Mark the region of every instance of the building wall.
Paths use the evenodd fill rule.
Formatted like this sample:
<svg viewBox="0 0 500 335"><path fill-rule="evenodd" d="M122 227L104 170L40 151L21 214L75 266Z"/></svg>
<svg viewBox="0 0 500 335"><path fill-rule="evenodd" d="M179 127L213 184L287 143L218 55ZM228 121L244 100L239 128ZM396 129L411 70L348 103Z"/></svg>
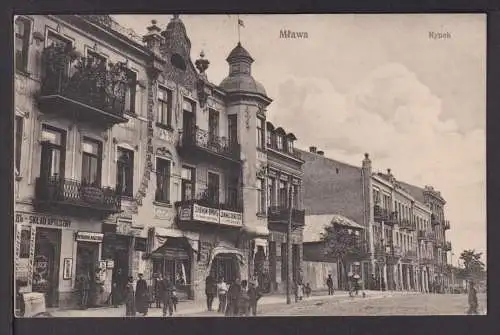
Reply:
<svg viewBox="0 0 500 335"><path fill-rule="evenodd" d="M325 262L313 261L309 261L305 260L303 264L304 272L304 283L309 283L312 290L327 290L326 280L331 273L333 279L334 289L338 289L338 274L337 263Z"/></svg>

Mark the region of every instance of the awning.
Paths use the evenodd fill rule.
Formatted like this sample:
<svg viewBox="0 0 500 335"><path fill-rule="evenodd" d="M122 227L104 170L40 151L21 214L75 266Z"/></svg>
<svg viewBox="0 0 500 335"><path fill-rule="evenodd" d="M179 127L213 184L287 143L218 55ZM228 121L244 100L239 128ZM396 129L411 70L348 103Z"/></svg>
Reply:
<svg viewBox="0 0 500 335"><path fill-rule="evenodd" d="M258 225L244 225L246 226L242 227L242 232L246 234L251 237L256 238L262 237L267 238L269 235L269 231L267 227L268 226Z"/></svg>
<svg viewBox="0 0 500 335"><path fill-rule="evenodd" d="M186 239L191 247L195 252L198 252L198 248L199 234L194 232L181 231L181 230L169 228L155 227L154 229L154 233L153 246L152 250L155 250L163 246L166 242L168 237L179 238L186 238Z"/></svg>
<svg viewBox="0 0 500 335"><path fill-rule="evenodd" d="M214 259L217 255L224 254L230 254L235 256L241 264L245 264L243 253L238 249L234 247L226 246L222 245L218 245L218 246L213 249L212 249L209 261L208 268L209 270L211 267L211 265Z"/></svg>

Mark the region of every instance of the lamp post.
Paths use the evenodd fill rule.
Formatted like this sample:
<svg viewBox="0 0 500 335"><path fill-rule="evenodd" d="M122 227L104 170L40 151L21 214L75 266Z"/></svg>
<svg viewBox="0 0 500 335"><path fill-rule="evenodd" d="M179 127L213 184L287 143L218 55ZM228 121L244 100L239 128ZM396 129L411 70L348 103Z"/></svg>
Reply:
<svg viewBox="0 0 500 335"><path fill-rule="evenodd" d="M292 218L292 189L290 184L288 191L288 215L287 232L286 236L287 250L286 260L287 264L286 267L287 271L286 288L286 303L291 305L291 278L292 258L292 245L291 240Z"/></svg>

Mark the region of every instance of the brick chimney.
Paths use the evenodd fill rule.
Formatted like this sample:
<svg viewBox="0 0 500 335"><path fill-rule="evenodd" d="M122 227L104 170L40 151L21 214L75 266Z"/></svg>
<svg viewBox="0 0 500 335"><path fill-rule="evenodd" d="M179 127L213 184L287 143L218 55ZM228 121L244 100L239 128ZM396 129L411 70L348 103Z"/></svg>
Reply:
<svg viewBox="0 0 500 335"><path fill-rule="evenodd" d="M324 156L324 151L317 151L317 154L321 156Z"/></svg>
<svg viewBox="0 0 500 335"><path fill-rule="evenodd" d="M317 149L317 147L315 146L311 146L310 145L309 150L311 153L316 153Z"/></svg>

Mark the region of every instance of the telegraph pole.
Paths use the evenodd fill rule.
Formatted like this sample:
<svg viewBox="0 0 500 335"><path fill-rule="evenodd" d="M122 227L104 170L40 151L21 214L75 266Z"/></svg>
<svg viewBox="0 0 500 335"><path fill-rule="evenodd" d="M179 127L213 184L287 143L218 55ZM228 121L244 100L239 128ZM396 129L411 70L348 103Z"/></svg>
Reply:
<svg viewBox="0 0 500 335"><path fill-rule="evenodd" d="M291 183L289 187L288 208L288 213L287 232L286 236L287 250L286 260L287 264L286 269L287 269L286 292L286 303L291 305L291 280L292 258L292 245L291 240L292 218L292 190Z"/></svg>

